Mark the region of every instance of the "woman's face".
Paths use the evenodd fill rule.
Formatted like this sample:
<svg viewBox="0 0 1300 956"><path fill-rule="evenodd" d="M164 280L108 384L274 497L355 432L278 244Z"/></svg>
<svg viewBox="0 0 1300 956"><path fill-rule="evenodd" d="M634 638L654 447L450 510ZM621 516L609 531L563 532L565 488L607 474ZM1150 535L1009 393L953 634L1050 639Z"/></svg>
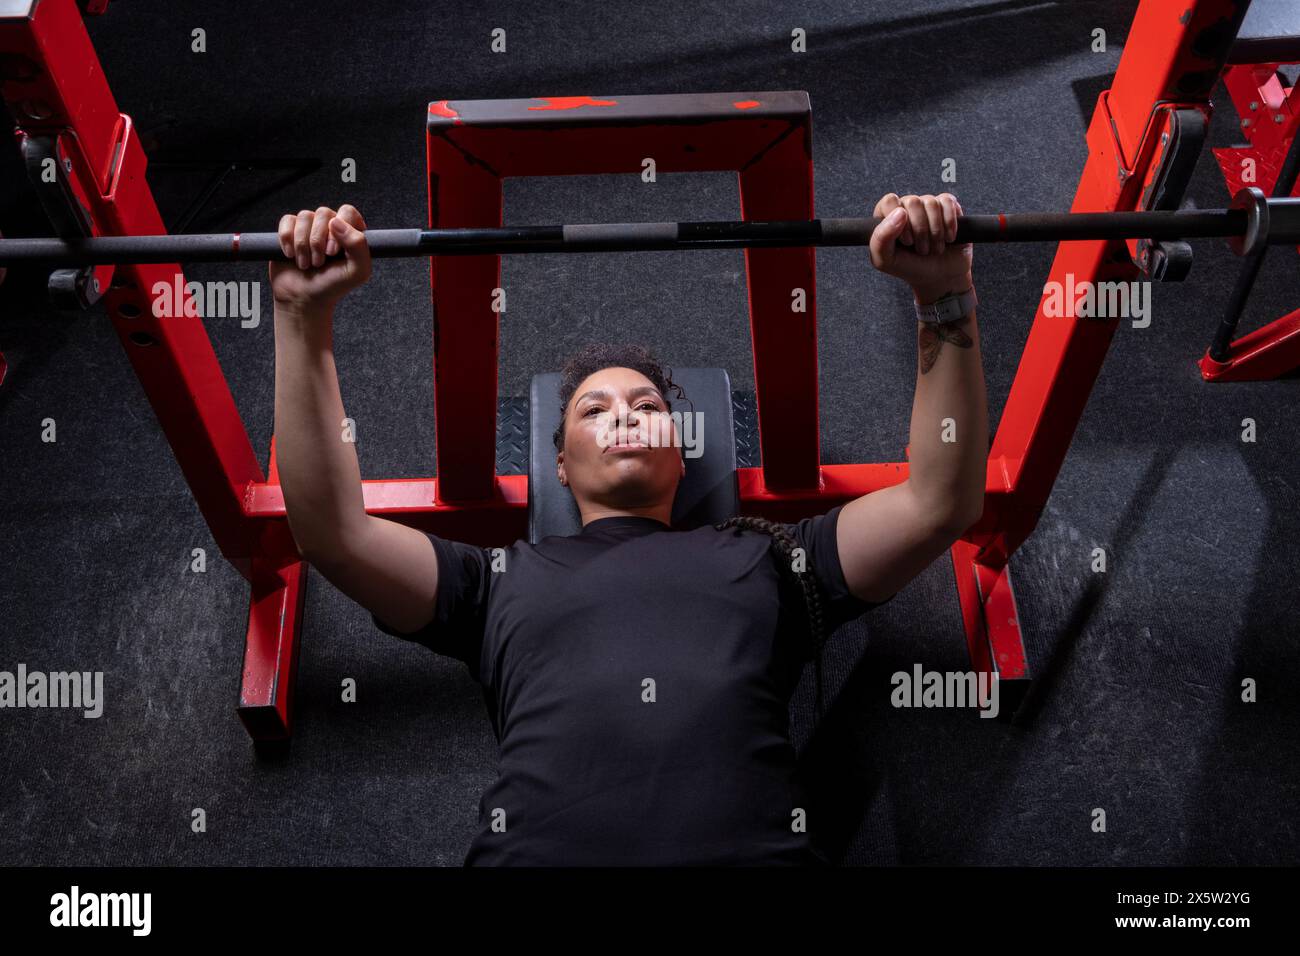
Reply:
<svg viewBox="0 0 1300 956"><path fill-rule="evenodd" d="M676 424L670 416L666 399L646 376L630 368L616 367L595 372L580 383L566 407L564 446L557 456L559 479L570 488L582 512L591 510L588 506L621 509L654 507L672 502L685 466Z"/></svg>

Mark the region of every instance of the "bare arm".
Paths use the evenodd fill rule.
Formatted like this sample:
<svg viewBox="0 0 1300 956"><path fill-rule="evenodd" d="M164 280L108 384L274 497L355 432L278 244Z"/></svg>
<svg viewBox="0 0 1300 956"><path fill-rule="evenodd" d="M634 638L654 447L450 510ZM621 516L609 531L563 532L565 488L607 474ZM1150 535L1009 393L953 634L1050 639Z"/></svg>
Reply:
<svg viewBox="0 0 1300 956"><path fill-rule="evenodd" d="M300 555L318 569L337 588L400 632L415 631L432 619L437 590L437 565L434 550L423 532L365 513L356 447L344 427L345 416L332 349L333 306L345 292L365 282L371 270L361 214L346 204L337 215L326 207L281 219L279 234L286 254L297 255L297 263L271 263L270 271L275 300L275 436L277 463L288 523ZM342 245L346 259L323 262Z"/></svg>
<svg viewBox="0 0 1300 956"><path fill-rule="evenodd" d="M849 590L863 600L880 601L890 597L943 554L982 513L987 467L988 431L986 396L976 319L974 315L938 328L918 322L918 372L910 429L909 478L899 484L865 495L846 504L840 513L838 529L839 555ZM898 197L890 193L878 204L876 215L887 216L896 206L904 208L905 219L872 235L872 259L876 267L909 280L918 303L929 304L949 292L964 292L971 284L969 245L949 248L944 240L954 235L959 208L954 197ZM894 248L900 238L911 243L915 251Z"/></svg>

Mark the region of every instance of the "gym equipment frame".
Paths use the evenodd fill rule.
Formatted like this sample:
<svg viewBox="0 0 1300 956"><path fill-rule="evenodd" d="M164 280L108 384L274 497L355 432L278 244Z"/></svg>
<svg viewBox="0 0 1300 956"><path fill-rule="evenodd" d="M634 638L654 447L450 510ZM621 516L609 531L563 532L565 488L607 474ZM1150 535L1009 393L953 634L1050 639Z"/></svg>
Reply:
<svg viewBox="0 0 1300 956"><path fill-rule="evenodd" d="M502 224L504 177L640 172L643 157L655 156L659 172L736 170L744 220L814 219L810 104L803 91L434 101L427 114L428 220L431 228L494 228ZM61 280L65 294L89 305L100 296L218 546L252 586L238 713L255 742L288 741L306 574L287 526L272 441L267 474L260 466L200 318L155 318L148 289L176 281L176 264L126 264L69 271ZM1009 714L1030 678L1008 563L1040 518L1116 329L1117 319L1048 317L1040 304L989 453L985 512L950 551L972 666L999 675ZM57 182L31 176L60 238L159 234L165 230L145 179L145 158L133 122L117 108L74 0L39 0L23 15L0 16L0 71L20 146L34 174L46 158L56 159ZM1248 0L1141 0L1111 88L1100 93L1086 136L1089 152L1070 212L1176 209L1209 121L1210 98L1248 9ZM438 478L363 481L366 511L464 542L501 546L526 535L527 477L495 474L499 317L488 307L501 275L499 255L470 255L444 270L441 256L431 256L435 409L456 408L456 415L435 415ZM906 479L907 462L825 465L819 457L815 263L813 248L747 248L745 254L762 467L738 470L743 512L790 522ZM1061 242L1048 281L1132 281L1141 273L1164 275L1186 260L1177 243L1134 239ZM808 312L792 322L788 290L806 289Z"/></svg>

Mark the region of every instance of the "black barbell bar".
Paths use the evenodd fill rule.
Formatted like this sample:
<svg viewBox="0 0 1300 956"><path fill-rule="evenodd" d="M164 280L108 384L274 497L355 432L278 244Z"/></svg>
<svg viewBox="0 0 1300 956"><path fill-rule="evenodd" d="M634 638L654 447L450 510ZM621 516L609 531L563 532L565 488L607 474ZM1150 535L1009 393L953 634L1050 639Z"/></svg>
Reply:
<svg viewBox="0 0 1300 956"><path fill-rule="evenodd" d="M454 255L567 253L867 245L880 217L774 221L658 222L445 229L368 229L366 235L372 257ZM959 217L955 243L1037 242L1087 240L1226 238L1237 255L1246 255L1265 244L1300 244L1300 198L1268 198L1258 187L1241 189L1228 209L972 215ZM242 261L287 261L275 232L96 237L83 239L29 238L0 239L0 266L30 263L61 267L105 264Z"/></svg>

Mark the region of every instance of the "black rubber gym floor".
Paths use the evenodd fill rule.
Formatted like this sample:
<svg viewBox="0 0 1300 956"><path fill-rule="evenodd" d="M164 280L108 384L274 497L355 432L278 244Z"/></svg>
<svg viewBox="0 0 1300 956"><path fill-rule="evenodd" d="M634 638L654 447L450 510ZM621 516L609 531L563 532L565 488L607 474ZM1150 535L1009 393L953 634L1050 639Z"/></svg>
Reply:
<svg viewBox="0 0 1300 956"><path fill-rule="evenodd" d="M895 710L888 703L889 674L913 666L956 671L968 666L950 561L941 559L891 603L833 636L827 671L836 701L823 731L810 742L811 673L794 703L796 739L830 827L825 849L847 864L1279 864L1296 862L1300 714L1298 380L1207 385L1197 370L1239 266L1223 243L1198 241L1190 279L1156 287L1150 328L1121 324L1045 513L1010 565L1036 683L1016 723L980 719L970 710ZM313 572L308 588L292 750L284 761L258 761L234 711L248 608L247 582L220 557L102 308L62 315L45 306L39 281L15 274L1 289L0 347L11 365L0 392L1 669L104 671L105 713L11 710L0 713L0 862L11 864L460 864L475 827L478 796L494 776L495 744L478 692L462 665L378 633L367 614ZM426 223L425 105L440 99L802 89L811 96L818 214L866 215L883 192L956 192L969 212L1068 210L1086 157L1085 124L1117 64L1136 2L1005 2L540 4L291 2L227 5L136 0L87 22L117 100L146 137L152 187L169 226L184 215L209 173L184 164L222 159L319 160L314 173L268 195L276 170L231 173L186 231L272 230L281 212L354 202L374 227ZM594 339L642 341L674 365L724 365L741 392L753 387L741 251L506 258L500 377L503 398L526 396L528 379ZM915 327L905 287L873 271L863 249L817 253L823 460L900 461L906 440L915 376ZM428 271L423 260L388 260L337 312L334 352L365 478L434 474ZM517 179L506 182L506 224L739 218L734 175ZM997 424L1055 250L1046 244L977 247L974 264L991 425ZM273 335L268 296L258 328L214 319L208 328L246 425L265 464L272 429ZM1292 248L1270 253L1241 326L1245 332L1300 304L1300 265ZM3 148L6 234L39 234L41 222L14 148ZM1227 190L1207 148L1186 197L1201 208L1227 205ZM1221 86L1209 146L1237 143L1237 116ZM189 279L264 279L264 265L192 266ZM789 52L792 28L808 30L808 53ZM492 28L507 29L507 54L489 52ZM189 571L192 548L208 550L207 573ZM1097 546L1110 556L1105 575L1089 569ZM339 182L344 159L357 161L357 183ZM1258 703L1241 703L1244 679L1258 682ZM955 185L938 178L947 157L959 164ZM193 29L206 30L207 53L190 52ZM1107 31L1107 52L1089 51L1095 27ZM339 701L346 678L358 684L357 703ZM1256 420L1258 441L1241 441L1243 418ZM40 440L44 419L57 421L57 443ZM206 810L207 832L191 832L194 808ZM1106 810L1106 833L1093 832L1093 809Z"/></svg>

